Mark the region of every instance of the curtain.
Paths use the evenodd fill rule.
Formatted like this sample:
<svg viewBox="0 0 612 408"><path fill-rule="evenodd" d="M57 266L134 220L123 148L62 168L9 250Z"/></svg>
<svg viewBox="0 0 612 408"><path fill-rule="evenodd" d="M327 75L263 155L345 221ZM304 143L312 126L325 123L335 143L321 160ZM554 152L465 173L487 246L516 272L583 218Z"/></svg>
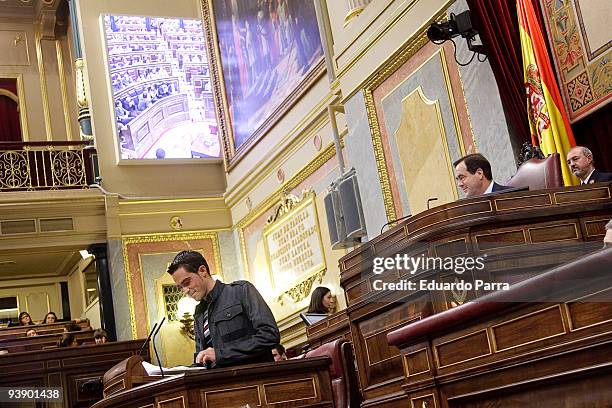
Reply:
<svg viewBox="0 0 612 408"><path fill-rule="evenodd" d="M516 5L516 0L467 0L474 26L478 31L483 44L487 47L489 61L496 79L506 117L517 138L522 142L531 142L531 138L527 118L520 39ZM533 2L541 27L543 28L539 4L537 0Z"/></svg>
<svg viewBox="0 0 612 408"><path fill-rule="evenodd" d="M4 95L0 95L0 141L15 141L20 142L22 141L20 125L20 120L17 102L8 96ZM0 79L0 89L8 91L17 96L17 87L15 79L8 79Z"/></svg>

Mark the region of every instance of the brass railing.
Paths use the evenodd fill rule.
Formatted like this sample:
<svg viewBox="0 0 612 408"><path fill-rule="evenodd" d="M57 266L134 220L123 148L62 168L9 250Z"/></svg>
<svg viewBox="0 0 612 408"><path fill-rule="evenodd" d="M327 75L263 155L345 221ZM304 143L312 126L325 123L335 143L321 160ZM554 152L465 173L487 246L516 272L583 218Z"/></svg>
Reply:
<svg viewBox="0 0 612 408"><path fill-rule="evenodd" d="M88 188L94 181L94 167L96 159L96 151L85 142L0 142L0 191L23 191Z"/></svg>

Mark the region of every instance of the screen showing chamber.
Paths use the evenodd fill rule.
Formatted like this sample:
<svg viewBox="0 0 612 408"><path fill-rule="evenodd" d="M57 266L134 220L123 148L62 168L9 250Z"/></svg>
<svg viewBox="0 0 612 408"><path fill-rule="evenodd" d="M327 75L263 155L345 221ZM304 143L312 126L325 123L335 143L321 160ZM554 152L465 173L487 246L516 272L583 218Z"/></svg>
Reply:
<svg viewBox="0 0 612 408"><path fill-rule="evenodd" d="M205 47L204 34L201 21L195 19L107 15L103 19L109 72L112 89L117 136L121 159L219 158L220 148L207 53Z"/></svg>

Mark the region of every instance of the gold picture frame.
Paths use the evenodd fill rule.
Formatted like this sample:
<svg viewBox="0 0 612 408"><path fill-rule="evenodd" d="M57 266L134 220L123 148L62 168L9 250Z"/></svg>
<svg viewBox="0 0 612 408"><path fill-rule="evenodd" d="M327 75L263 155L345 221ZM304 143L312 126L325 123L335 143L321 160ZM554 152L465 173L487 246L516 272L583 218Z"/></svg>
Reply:
<svg viewBox="0 0 612 408"><path fill-rule="evenodd" d="M244 141L237 145L236 140L236 134L226 89L226 79L223 74L222 59L216 20L214 3L221 0L200 0L205 37L206 47L210 62L210 73L213 90L213 98L217 114L218 130L221 141L226 170L229 172L267 133L295 104L301 97L326 71L324 58L321 44L321 57L312 64L305 75L293 89L288 94L256 128Z"/></svg>
<svg viewBox="0 0 612 408"><path fill-rule="evenodd" d="M291 194L285 197L277 207L275 213L269 217L267 224L264 228L263 233L265 253L268 266L270 281L277 295L279 303L283 304L283 298L288 295L294 302L298 302L305 298L310 292L310 290L315 281L321 281L326 270L325 256L322 237L318 217L318 213L315 201L315 194L312 190L304 191L301 200ZM280 286L278 285L274 276L272 261L270 254L269 239L270 235L292 222L295 216L306 211L310 211L315 232L314 234L318 244L316 249L319 251L320 262L313 264L310 268L303 272L295 275L287 284Z"/></svg>

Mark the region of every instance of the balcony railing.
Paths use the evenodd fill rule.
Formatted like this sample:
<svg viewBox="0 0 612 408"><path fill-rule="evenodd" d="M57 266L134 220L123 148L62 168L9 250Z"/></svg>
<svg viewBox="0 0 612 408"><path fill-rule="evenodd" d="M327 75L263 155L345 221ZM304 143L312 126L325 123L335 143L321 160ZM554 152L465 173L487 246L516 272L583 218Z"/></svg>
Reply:
<svg viewBox="0 0 612 408"><path fill-rule="evenodd" d="M74 189L83 189L94 183L94 165L97 169L95 149L84 142L0 142L0 191L22 191L45 190Z"/></svg>

